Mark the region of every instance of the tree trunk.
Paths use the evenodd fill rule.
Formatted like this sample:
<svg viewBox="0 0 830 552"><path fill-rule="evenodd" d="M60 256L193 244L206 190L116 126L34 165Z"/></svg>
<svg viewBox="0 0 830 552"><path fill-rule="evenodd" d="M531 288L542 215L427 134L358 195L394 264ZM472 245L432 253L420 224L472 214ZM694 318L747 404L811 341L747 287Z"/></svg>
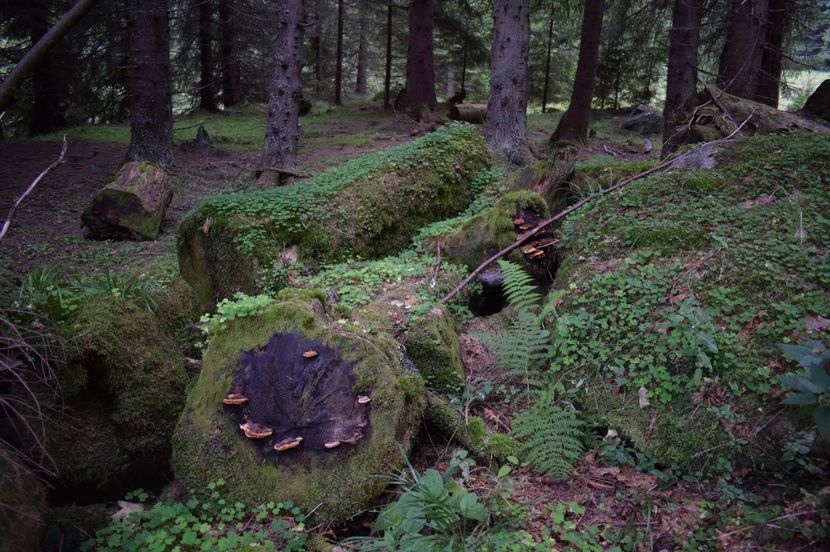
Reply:
<svg viewBox="0 0 830 552"><path fill-rule="evenodd" d="M317 96L322 96L323 92L324 71L323 60L324 56L323 51L323 30L322 15L324 7L324 0L316 0L315 9L316 9L314 27L313 48L315 59L315 82L314 89Z"/></svg>
<svg viewBox="0 0 830 552"><path fill-rule="evenodd" d="M14 67L7 77L0 83L0 113L12 103L12 92L23 80L26 75L31 71L46 52L80 20L89 10L96 0L78 0L52 27L24 56Z"/></svg>
<svg viewBox="0 0 830 552"><path fill-rule="evenodd" d="M699 36L704 0L674 0L672 27L671 27L667 77L666 97L663 114L664 123L663 136L663 142L667 141L673 131L672 119L675 112L680 107L690 98L695 95L697 88L697 75Z"/></svg>
<svg viewBox="0 0 830 552"><path fill-rule="evenodd" d="M279 15L276 46L274 75L271 83L267 126L261 165L264 169L275 168L290 168L295 166L299 131L299 112L301 93L302 33L303 0L284 0ZM264 171L260 181L265 183L282 181L275 172Z"/></svg>
<svg viewBox="0 0 830 552"><path fill-rule="evenodd" d="M549 23L546 58L545 73L543 89L541 110L545 114L548 101L549 82L553 32L554 16L554 10L552 6L550 16Z"/></svg>
<svg viewBox="0 0 830 552"><path fill-rule="evenodd" d="M34 135L52 131L66 125L67 121L65 113L68 93L68 83L66 79L65 64L61 63L59 49L52 49L44 54L42 58L34 67L32 72L33 94L33 101L31 118L30 133ZM49 13L52 4L52 0L40 0L31 4L30 36L33 44L37 44L49 30Z"/></svg>
<svg viewBox="0 0 830 552"><path fill-rule="evenodd" d="M129 55L129 86L131 101L131 140L127 156L131 161L149 161L162 165L168 165L173 163L172 140L172 111L169 68L168 0L127 0L127 28Z"/></svg>
<svg viewBox="0 0 830 552"><path fill-rule="evenodd" d="M493 18L494 22L492 38L490 92L487 108L487 117L485 129L485 139L489 147L496 152L503 153L514 163L521 164L525 162L528 156L526 115L527 99L527 85L529 38L529 0L493 0Z"/></svg>
<svg viewBox="0 0 830 552"><path fill-rule="evenodd" d="M213 74L214 69L213 64L213 35L212 26L213 4L211 0L197 0L199 13L199 36L200 58L200 108L207 111L213 112L218 111L215 100L215 90Z"/></svg>
<svg viewBox="0 0 830 552"><path fill-rule="evenodd" d="M359 96L365 96L367 93L367 78L369 55L367 34L369 31L368 10L369 10L368 0L360 0L359 44L357 70L355 89L355 94Z"/></svg>
<svg viewBox="0 0 830 552"><path fill-rule="evenodd" d="M337 38L336 45L335 89L334 105L342 105L342 76L343 54L344 10L344 0L338 0Z"/></svg>
<svg viewBox="0 0 830 552"><path fill-rule="evenodd" d="M755 97L761 65L762 54L769 0L732 0L730 11L730 19L727 38L720 58L717 85L726 92L744 98L751 99Z"/></svg>
<svg viewBox="0 0 830 552"><path fill-rule="evenodd" d="M393 5L391 0L390 0L387 6L386 41L385 69L384 90L384 111L391 111L391 75L392 53L392 34L393 12Z"/></svg>
<svg viewBox="0 0 830 552"><path fill-rule="evenodd" d="M447 98L451 98L455 93L455 69L452 64L448 64L446 68L446 85L445 94Z"/></svg>
<svg viewBox="0 0 830 552"><path fill-rule="evenodd" d="M466 92L465 87L466 79L467 65L468 45L466 39L464 40L463 51L462 68L460 88L460 91L464 96Z"/></svg>
<svg viewBox="0 0 830 552"><path fill-rule="evenodd" d="M242 102L243 98L236 49L236 33L233 10L231 5L233 0L219 0L219 16L221 28L222 85L222 95L223 105L227 108Z"/></svg>
<svg viewBox="0 0 830 552"><path fill-rule="evenodd" d="M406 85L396 102L396 109L402 109L425 107L433 109L437 103L434 87L433 24L434 0L413 0L409 10L409 30L406 71Z"/></svg>
<svg viewBox="0 0 830 552"><path fill-rule="evenodd" d="M586 0L584 10L579 54L575 79L569 107L560 120L556 129L551 137L551 141L564 140L586 142L588 137L589 118L595 78L598 64L604 5L604 0Z"/></svg>
<svg viewBox="0 0 830 552"><path fill-rule="evenodd" d="M754 100L778 108L782 68L783 44L789 19L787 13L791 7L789 0L769 0L769 5L764 43L762 47L761 65Z"/></svg>

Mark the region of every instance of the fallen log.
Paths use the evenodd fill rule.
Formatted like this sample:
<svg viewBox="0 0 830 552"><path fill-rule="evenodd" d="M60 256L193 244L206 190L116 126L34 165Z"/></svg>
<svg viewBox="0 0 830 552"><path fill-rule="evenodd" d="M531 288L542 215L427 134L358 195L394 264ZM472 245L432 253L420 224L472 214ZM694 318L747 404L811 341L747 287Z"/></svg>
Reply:
<svg viewBox="0 0 830 552"><path fill-rule="evenodd" d="M487 111L487 104L457 104L450 107L450 118L454 120L475 124L480 124L485 123Z"/></svg>

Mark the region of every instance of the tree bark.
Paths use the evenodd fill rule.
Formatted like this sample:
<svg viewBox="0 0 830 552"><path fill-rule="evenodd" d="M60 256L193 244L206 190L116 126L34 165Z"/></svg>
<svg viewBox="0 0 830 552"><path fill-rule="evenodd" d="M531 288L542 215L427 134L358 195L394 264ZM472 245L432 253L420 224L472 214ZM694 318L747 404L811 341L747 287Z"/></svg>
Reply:
<svg viewBox="0 0 830 552"><path fill-rule="evenodd" d="M391 111L391 76L392 54L392 34L393 12L393 5L391 0L389 0L387 7L386 38L385 72L384 87L384 111Z"/></svg>
<svg viewBox="0 0 830 552"><path fill-rule="evenodd" d="M232 5L233 0L219 0L218 10L221 29L222 86L222 97L223 105L227 108L242 102L243 98L236 47L236 34L235 23Z"/></svg>
<svg viewBox="0 0 830 552"><path fill-rule="evenodd" d="M149 161L162 165L168 165L173 163L172 140L172 111L169 68L168 0L127 0L127 28L129 55L129 86L131 101L131 140L127 156L130 161Z"/></svg>
<svg viewBox="0 0 830 552"><path fill-rule="evenodd" d="M553 32L554 16L554 10L552 5L549 22L546 59L545 73L543 89L541 110L545 114L548 101L549 82Z"/></svg>
<svg viewBox="0 0 830 552"><path fill-rule="evenodd" d="M586 142L588 137L589 118L595 78L598 64L604 6L604 0L586 0L584 9L578 62L570 104L560 120L555 131L551 137L551 141L564 140Z"/></svg>
<svg viewBox="0 0 830 552"><path fill-rule="evenodd" d="M342 82L343 48L344 16L344 0L338 0L337 38L336 43L336 56L335 79L335 86L334 105L342 105Z"/></svg>
<svg viewBox="0 0 830 552"><path fill-rule="evenodd" d="M730 94L749 99L755 97L761 65L769 0L732 0L730 10L730 20L725 44L720 59L717 84L720 88Z"/></svg>
<svg viewBox="0 0 830 552"><path fill-rule="evenodd" d="M31 71L46 52L82 18L94 4L96 0L78 0L72 7L24 56L0 85L0 113L12 103L12 92L22 81L25 76Z"/></svg>
<svg viewBox="0 0 830 552"><path fill-rule="evenodd" d="M261 164L263 168L290 168L295 166L299 131L299 111L301 94L302 34L303 0L284 0L281 7L277 32L274 75L271 83L267 126ZM278 173L271 171L263 171L261 181L272 182Z"/></svg>
<svg viewBox="0 0 830 552"><path fill-rule="evenodd" d="M789 0L769 0L769 4L765 35L765 39L762 48L760 71L756 88L755 100L777 108L779 102L780 86L782 70L783 45L789 19L787 13L791 7Z"/></svg>
<svg viewBox="0 0 830 552"><path fill-rule="evenodd" d="M315 83L314 87L315 93L319 98L323 93L324 69L323 60L324 56L323 51L323 29L322 16L324 5L324 0L316 0L315 7L315 11L314 34L312 43L315 59Z"/></svg>
<svg viewBox="0 0 830 552"><path fill-rule="evenodd" d="M673 131L672 119L675 111L697 92L697 81L698 52L700 29L704 0L674 0L673 15L669 51L666 94L663 116L664 121L663 142L667 141Z"/></svg>
<svg viewBox="0 0 830 552"><path fill-rule="evenodd" d="M66 77L66 64L61 62L59 49L52 49L47 51L32 70L33 99L30 130L31 136L51 131L66 125L67 121L65 112L67 103L68 89L68 83ZM32 44L36 44L49 31L49 15L53 0L39 0L30 2L31 8L30 33Z"/></svg>
<svg viewBox="0 0 830 552"><path fill-rule="evenodd" d="M200 109L212 112L218 111L215 99L213 56L213 33L212 26L213 4L211 0L197 0L199 13L199 36L200 58Z"/></svg>
<svg viewBox="0 0 830 552"><path fill-rule="evenodd" d="M369 31L368 10L369 10L368 0L360 0L359 33L359 42L357 71L355 87L355 94L359 96L365 96L367 93L367 78L369 55L367 34Z"/></svg>
<svg viewBox="0 0 830 552"><path fill-rule="evenodd" d="M529 0L493 0L493 17L494 23L492 37L490 92L487 108L487 116L485 130L485 139L489 147L494 151L505 154L510 161L522 165L528 158L526 114L527 102L527 85L529 38Z"/></svg>
<svg viewBox="0 0 830 552"><path fill-rule="evenodd" d="M436 106L433 46L433 22L434 0L413 0L409 10L409 30L406 71L406 86L396 101L396 109L402 109L424 107L432 109Z"/></svg>

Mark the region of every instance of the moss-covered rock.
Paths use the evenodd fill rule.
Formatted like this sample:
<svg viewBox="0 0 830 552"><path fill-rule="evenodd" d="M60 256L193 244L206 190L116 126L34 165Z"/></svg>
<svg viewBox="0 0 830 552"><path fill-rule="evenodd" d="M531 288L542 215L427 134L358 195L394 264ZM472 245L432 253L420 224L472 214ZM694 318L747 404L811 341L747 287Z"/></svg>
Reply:
<svg viewBox="0 0 830 552"><path fill-rule="evenodd" d="M427 223L459 213L473 198L471 184L477 175L491 164L490 155L479 133L469 125L453 124L411 143L357 158L300 184L263 191L211 197L185 217L179 229L178 252L182 276L193 286L202 302L208 305L237 291L251 294L261 289L263 283L273 290L282 287L281 276L285 268L301 261L307 268L354 257L375 258L394 253L404 248L418 229Z"/></svg>
<svg viewBox="0 0 830 552"><path fill-rule="evenodd" d="M185 408L175 433L173 465L176 476L195 492L204 491L210 482L222 478L230 494L247 503L291 500L307 511L315 510L316 519L325 522L340 521L374 504L385 487L385 481L376 475L397 471L405 463L400 451L408 450L423 409L423 391L409 392L411 376L404 369L398 343L386 333L370 336L351 324L330 323L322 314L323 306L316 298L306 302L295 294L285 293L279 301L259 315L233 321L219 334L213 336L204 358L203 370L189 394ZM223 408L223 399L230 391L238 361L246 351L260 350L277 335L296 335L298 339L316 342L349 364L354 378L353 392L371 396L366 436L353 445L344 444L332 450L321 450L302 446L292 456L264 459L261 448L241 437L236 424Z"/></svg>
<svg viewBox="0 0 830 552"><path fill-rule="evenodd" d="M676 463L688 471L719 471L741 463L772 469L782 465L782 445L797 433L796 408L779 414L782 391L778 376L796 369L783 358L777 344L808 338L807 320L830 311L830 222L830 189L826 167L830 164L830 137L823 134L793 133L786 136L763 136L737 139L718 151L716 169L662 172L634 183L622 192L607 196L577 211L563 223L561 244L568 251L554 283L557 294L556 312L547 323L552 335L551 368L585 384L580 407L655 456L664 466Z"/></svg>
<svg viewBox="0 0 830 552"><path fill-rule="evenodd" d="M183 403L186 381L181 355L170 338L165 335L152 314L128 301L112 296L100 296L83 305L74 313L64 329L70 346L66 368L59 374L68 416L50 427L48 447L58 466L59 475L58 486L61 491L92 492L96 489L125 490L162 477L170 454L171 435Z"/></svg>

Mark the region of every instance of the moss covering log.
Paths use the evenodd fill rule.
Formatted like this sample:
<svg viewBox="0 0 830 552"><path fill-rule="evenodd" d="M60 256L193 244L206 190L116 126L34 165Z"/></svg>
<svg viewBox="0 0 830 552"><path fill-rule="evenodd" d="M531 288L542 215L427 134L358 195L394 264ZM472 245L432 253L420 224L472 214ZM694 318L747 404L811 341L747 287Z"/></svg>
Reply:
<svg viewBox="0 0 830 552"><path fill-rule="evenodd" d="M86 496L101 491L124 492L163 477L170 454L172 433L184 400L186 380L181 355L150 312L124 299L103 295L92 300L73 313L64 331L70 345L66 367L59 374L68 416L49 426L48 450L58 466L59 477L56 485L58 492Z"/></svg>
<svg viewBox="0 0 830 552"><path fill-rule="evenodd" d="M193 286L202 302L209 305L238 291L251 294L265 287L276 289L282 286L281 275L285 268L299 262L311 268L353 257L376 258L395 253L404 248L416 231L427 223L454 215L463 209L474 197L470 185L476 176L491 163L490 155L481 137L472 126L453 124L405 145L353 159L312 179L290 186L263 191L211 197L187 215L179 228L178 255L182 275Z"/></svg>
<svg viewBox="0 0 830 552"><path fill-rule="evenodd" d="M81 216L83 226L87 228L89 236L96 239L118 238L154 240L159 236L167 207L172 199L172 187L164 170L152 163L135 161L126 164L120 171L114 180L93 196L90 205Z"/></svg>
<svg viewBox="0 0 830 552"><path fill-rule="evenodd" d="M331 324L323 314L323 304L307 292L281 293L281 299L259 315L233 321L220 333L213 336L204 358L203 370L189 394L184 411L175 432L173 462L175 474L189 489L206 489L210 482L222 478L232 496L246 503L292 501L306 511L315 511L315 520L323 523L340 522L374 504L386 486L386 481L376 475L397 472L405 463L400 449L406 452L417 429L423 408L423 382L405 369L398 343L386 333L371 337L349 325ZM354 381L351 393L371 398L365 436L356 442L327 449L309 447L305 441L276 457L264 457L262 445L241 436L234 419L229 416L223 401L236 379L238 362L247 352L263 350L277 335L290 335L317 343L321 356L334 351L345 362L350 364ZM247 387L247 393L258 392Z"/></svg>

